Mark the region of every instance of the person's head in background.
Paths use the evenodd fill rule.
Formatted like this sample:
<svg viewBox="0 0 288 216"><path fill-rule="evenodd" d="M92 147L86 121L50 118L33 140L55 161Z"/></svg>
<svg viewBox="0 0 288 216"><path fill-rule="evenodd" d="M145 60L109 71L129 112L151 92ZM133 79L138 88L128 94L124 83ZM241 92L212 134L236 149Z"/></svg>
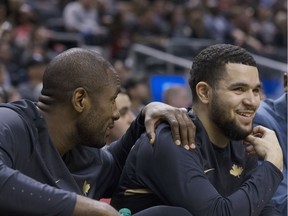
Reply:
<svg viewBox="0 0 288 216"><path fill-rule="evenodd" d="M31 56L26 65L28 78L32 85L35 86L42 82L44 72L46 67L48 63L48 59L47 61L43 56L39 55L40 56L36 55L35 56Z"/></svg>
<svg viewBox="0 0 288 216"><path fill-rule="evenodd" d="M130 74L130 70L125 64L122 60L116 60L113 65L114 65L114 67L118 74L120 79L121 85L124 85L128 79Z"/></svg>
<svg viewBox="0 0 288 216"><path fill-rule="evenodd" d="M189 82L192 91L193 101L192 106L194 111L201 120L207 130L209 135L209 130L215 138L218 137L225 137L226 140L241 140L251 133L253 124L253 119L260 102L260 93L261 87L258 70L254 58L244 49L238 46L226 44L218 44L209 47L201 51L193 60L193 64L190 73L191 76Z"/></svg>
<svg viewBox="0 0 288 216"><path fill-rule="evenodd" d="M127 91L127 93L129 96L132 104L131 107L132 112L136 115L139 113L144 106L145 105L150 101L150 94L149 89L146 78L147 77L135 75L130 77L129 77L123 86Z"/></svg>
<svg viewBox="0 0 288 216"><path fill-rule="evenodd" d="M1 61L0 62L0 103L12 102L13 101L20 99L21 97L18 91L12 86L10 86L10 79L6 77L8 73L7 72L5 64Z"/></svg>
<svg viewBox="0 0 288 216"><path fill-rule="evenodd" d="M120 91L116 99L116 105L118 110L120 114L120 118L116 121L114 123L114 127L110 130L109 135L107 141L107 145L111 144L114 141L119 139L127 130L135 118L135 116L131 109L131 103L130 99L125 90L126 89L120 89Z"/></svg>
<svg viewBox="0 0 288 216"><path fill-rule="evenodd" d="M163 94L163 102L169 105L180 108L187 108L191 106L192 102L191 95L187 87L179 85L173 85L165 90Z"/></svg>
<svg viewBox="0 0 288 216"><path fill-rule="evenodd" d="M32 56L27 60L26 65L27 81L22 83L18 86L18 90L20 94L23 99L28 99L36 102L41 93L43 75L46 67L48 63L49 62L40 55L34 55L36 56Z"/></svg>

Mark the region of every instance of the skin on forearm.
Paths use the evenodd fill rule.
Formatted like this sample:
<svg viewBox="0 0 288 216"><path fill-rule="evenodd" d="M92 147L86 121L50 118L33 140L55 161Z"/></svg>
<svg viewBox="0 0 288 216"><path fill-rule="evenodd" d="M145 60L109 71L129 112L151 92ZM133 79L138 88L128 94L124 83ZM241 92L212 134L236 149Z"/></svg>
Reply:
<svg viewBox="0 0 288 216"><path fill-rule="evenodd" d="M109 204L102 202L97 201L83 196L77 195L75 207L73 212L73 216L96 216L94 215L101 216L120 216L120 214L112 207Z"/></svg>

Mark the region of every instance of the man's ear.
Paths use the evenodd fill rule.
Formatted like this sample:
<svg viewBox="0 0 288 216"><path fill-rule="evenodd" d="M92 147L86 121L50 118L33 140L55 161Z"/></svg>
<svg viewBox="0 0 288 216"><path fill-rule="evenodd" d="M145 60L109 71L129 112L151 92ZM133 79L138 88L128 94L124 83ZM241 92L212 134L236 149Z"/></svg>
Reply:
<svg viewBox="0 0 288 216"><path fill-rule="evenodd" d="M72 104L74 108L77 112L83 112L86 108L90 106L90 103L87 91L83 88L81 87L76 89L75 89L73 93L72 100Z"/></svg>
<svg viewBox="0 0 288 216"><path fill-rule="evenodd" d="M196 85L196 90L198 97L201 102L206 104L209 103L210 99L211 91L211 87L205 82L202 81L200 82Z"/></svg>

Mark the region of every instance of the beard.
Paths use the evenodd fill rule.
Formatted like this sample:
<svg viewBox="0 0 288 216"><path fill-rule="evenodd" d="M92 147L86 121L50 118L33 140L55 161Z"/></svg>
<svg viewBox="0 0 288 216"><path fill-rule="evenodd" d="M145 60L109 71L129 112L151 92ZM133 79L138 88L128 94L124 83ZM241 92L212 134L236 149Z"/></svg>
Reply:
<svg viewBox="0 0 288 216"><path fill-rule="evenodd" d="M224 105L220 104L218 98L216 94L213 94L213 96L210 109L210 117L215 124L222 132L225 136L232 140L242 140L246 138L252 131L252 124L250 131L244 130L239 126L237 124L236 120L231 118L227 115L228 112L226 111Z"/></svg>
<svg viewBox="0 0 288 216"><path fill-rule="evenodd" d="M101 123L101 127L97 130L94 126L99 125L99 122L92 121L91 114L90 117L88 121L84 119L78 121L76 125L77 133L76 137L78 137L78 144L91 147L98 148L102 148L106 143L105 134L105 130L103 133L103 125Z"/></svg>

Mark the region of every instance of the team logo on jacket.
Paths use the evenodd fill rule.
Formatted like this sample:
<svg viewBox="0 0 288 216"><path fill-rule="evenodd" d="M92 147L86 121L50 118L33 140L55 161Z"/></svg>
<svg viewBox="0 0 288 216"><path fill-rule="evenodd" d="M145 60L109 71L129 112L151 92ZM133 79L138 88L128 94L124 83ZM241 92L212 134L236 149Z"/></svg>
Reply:
<svg viewBox="0 0 288 216"><path fill-rule="evenodd" d="M243 169L243 168L234 164L233 165L230 171L230 174L236 177L240 178L241 173L242 175Z"/></svg>
<svg viewBox="0 0 288 216"><path fill-rule="evenodd" d="M89 185L85 179L85 181L83 185L82 191L84 196L88 196L87 195L90 189L90 183Z"/></svg>

